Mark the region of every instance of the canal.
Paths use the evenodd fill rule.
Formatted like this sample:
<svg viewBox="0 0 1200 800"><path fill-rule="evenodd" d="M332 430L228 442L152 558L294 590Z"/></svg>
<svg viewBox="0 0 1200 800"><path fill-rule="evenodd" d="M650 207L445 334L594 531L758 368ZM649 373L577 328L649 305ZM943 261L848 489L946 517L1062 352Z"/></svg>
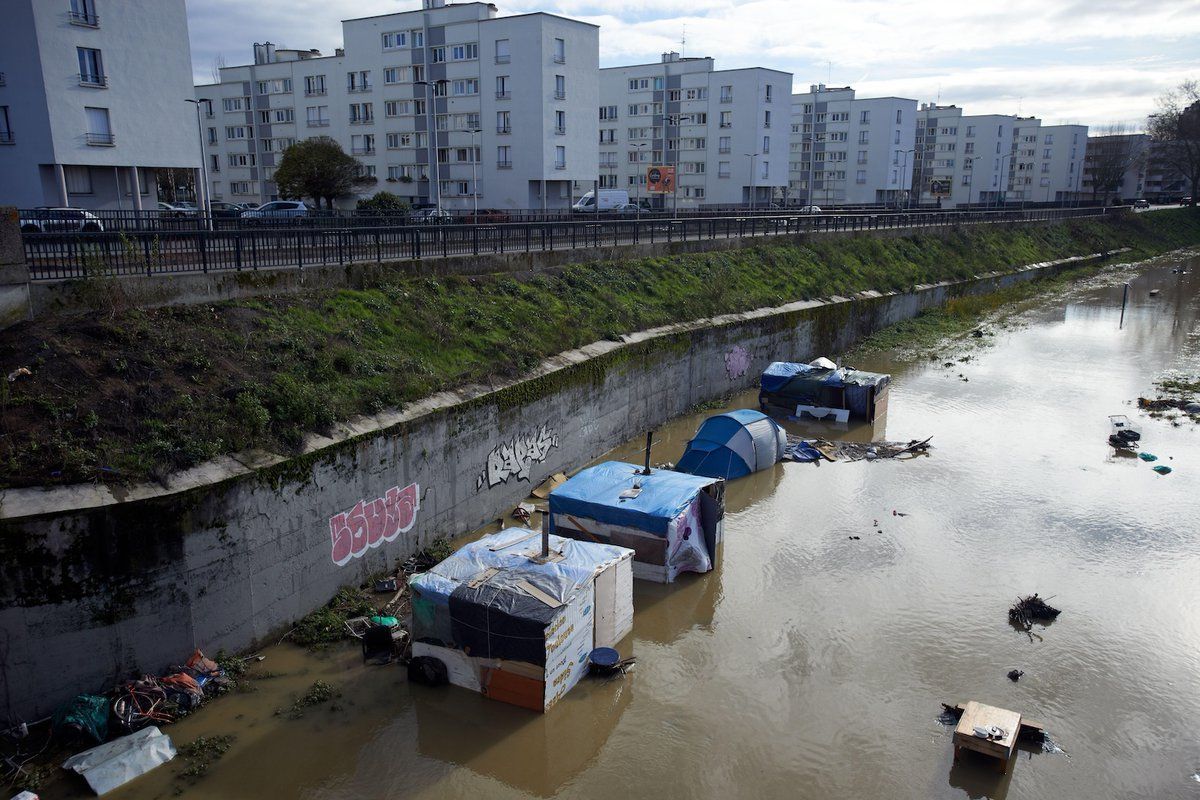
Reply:
<svg viewBox="0 0 1200 800"><path fill-rule="evenodd" d="M459 690L410 687L398 667L363 667L355 649L313 656L287 644L268 648L253 692L235 694L167 730L178 744L202 735L236 734L233 747L198 780L183 779L179 760L110 795L115 798L521 798L525 797L996 798L1196 797L1200 764L1200 546L1200 425L1145 417L1130 403L1167 371L1200 369L1200 258L1174 256L1106 272L986 327L995 335L965 339L930 359L927 354L865 356L855 366L894 375L886 420L836 434L856 439L934 439L930 457L900 461L780 465L729 486L725 544L717 570L669 586L635 585L634 672L611 683L586 680L544 717ZM1022 756L1007 777L952 762L951 730L938 722L940 703L974 700L1016 710L1044 724L1057 749ZM1137 458L1116 457L1106 443L1108 414L1127 413L1143 426L1143 446L1175 471L1162 477ZM1008 625L1006 610L1018 594L1051 595L1062 616L1029 635ZM658 432L654 461L674 460L708 410L678 420ZM334 685L341 695L294 718L279 713L318 678ZM640 462L641 438L611 455ZM1119 326L1123 282L1132 285L1123 327ZM750 392L735 399L732 408L755 405ZM1013 667L1026 673L1016 684L1005 677Z"/></svg>

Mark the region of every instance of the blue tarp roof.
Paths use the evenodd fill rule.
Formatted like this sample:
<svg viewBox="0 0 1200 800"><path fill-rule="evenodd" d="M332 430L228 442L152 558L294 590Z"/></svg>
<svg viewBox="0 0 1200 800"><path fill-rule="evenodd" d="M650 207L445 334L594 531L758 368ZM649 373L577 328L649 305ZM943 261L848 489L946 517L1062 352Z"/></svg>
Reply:
<svg viewBox="0 0 1200 800"><path fill-rule="evenodd" d="M669 523L683 511L704 488L717 482L712 478L691 475L668 470L651 469L651 475L643 475L641 467L621 462L605 462L582 471L552 491L549 497L550 514L569 514L592 519L608 524L625 526L662 536L666 535ZM637 498L621 499L621 494L636 483L642 488Z"/></svg>
<svg viewBox="0 0 1200 800"><path fill-rule="evenodd" d="M867 372L847 367L838 367L832 370L807 364L787 362L774 362L765 369L760 378L760 385L763 390L769 392L779 392L793 379L799 377L831 386L839 387L847 385L858 386L883 386L889 381L889 375Z"/></svg>

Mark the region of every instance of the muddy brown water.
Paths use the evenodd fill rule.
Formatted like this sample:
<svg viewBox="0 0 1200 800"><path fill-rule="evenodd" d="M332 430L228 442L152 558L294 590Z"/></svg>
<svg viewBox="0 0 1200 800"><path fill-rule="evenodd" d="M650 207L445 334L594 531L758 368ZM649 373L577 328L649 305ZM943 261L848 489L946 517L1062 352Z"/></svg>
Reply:
<svg viewBox="0 0 1200 800"><path fill-rule="evenodd" d="M355 650L314 656L287 645L268 648L258 669L279 673L165 730L180 744L205 734L236 733L235 746L195 783L181 779L179 760L109 795L113 798L427 798L612 797L695 798L1068 798L1200 796L1200 582L1200 426L1141 418L1129 403L1166 370L1200 363L1200 257L1175 256L1103 275L1037 305L967 350L972 359L948 369L938 361L889 356L862 359L857 366L894 374L886 421L840 432L851 439L933 437L933 455L903 463L786 464L730 484L724 548L716 571L668 586L636 585L636 631L624 647L637 657L636 671L620 681L585 681L544 717L455 689L410 687L397 667L363 667ZM1025 754L1003 778L972 762L953 764L950 730L938 722L939 703L973 699L1011 709L1043 722L1061 752ZM1108 414L1128 413L1142 423L1144 447L1176 470L1165 478L1137 459L1115 457L1105 443ZM1052 594L1063 615L1030 637L1007 624L1006 610L1017 594ZM336 684L341 696L295 720L275 715L318 678ZM654 460L676 459L703 415L695 413L659 430ZM1123 330L1118 322L1124 280L1133 285ZM613 455L640 461L641 436ZM1014 667L1026 671L1019 684L1004 677ZM732 407L753 406L755 393L746 393Z"/></svg>

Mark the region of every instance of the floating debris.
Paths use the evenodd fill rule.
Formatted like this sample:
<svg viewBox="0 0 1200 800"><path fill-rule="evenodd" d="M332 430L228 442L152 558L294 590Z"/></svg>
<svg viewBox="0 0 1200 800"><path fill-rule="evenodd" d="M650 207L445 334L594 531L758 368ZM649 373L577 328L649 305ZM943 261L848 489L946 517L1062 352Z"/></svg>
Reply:
<svg viewBox="0 0 1200 800"><path fill-rule="evenodd" d="M1010 608L1008 613L1010 621L1029 629L1034 621L1052 621L1060 614L1060 610L1049 605L1036 593L1031 596L1018 598L1018 602Z"/></svg>
<svg viewBox="0 0 1200 800"><path fill-rule="evenodd" d="M1007 674L1007 676L1011 681L1016 682L1025 674L1022 670L1012 669Z"/></svg>
<svg viewBox="0 0 1200 800"><path fill-rule="evenodd" d="M810 455L814 450L825 460L832 462L840 460L849 461L892 459L906 460L928 454L932 437L922 440L912 440L905 442L865 442L831 441L819 439L807 440L796 437L789 436L785 460L808 461L816 460Z"/></svg>

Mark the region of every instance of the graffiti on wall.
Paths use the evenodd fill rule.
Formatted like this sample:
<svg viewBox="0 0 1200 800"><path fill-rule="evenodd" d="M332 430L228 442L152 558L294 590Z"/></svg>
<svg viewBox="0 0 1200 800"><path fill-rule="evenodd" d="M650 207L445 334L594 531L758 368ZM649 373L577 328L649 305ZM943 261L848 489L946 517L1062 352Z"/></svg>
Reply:
<svg viewBox="0 0 1200 800"><path fill-rule="evenodd" d="M515 436L511 439L496 446L489 455L485 469L477 478L477 491L484 487L491 488L514 478L528 482L530 468L534 465L545 461L551 449L558 446L558 435L544 424L540 428L528 434Z"/></svg>
<svg viewBox="0 0 1200 800"><path fill-rule="evenodd" d="M742 377L748 371L750 364L750 357L748 351L736 344L725 356L725 363L727 374L730 380L734 380Z"/></svg>
<svg viewBox="0 0 1200 800"><path fill-rule="evenodd" d="M361 500L349 511L336 514L329 519L332 548L332 562L341 567L353 558L362 557L370 549L395 540L400 534L412 529L420 504L419 486L414 483L402 488L397 486L387 490L384 496L370 500Z"/></svg>

